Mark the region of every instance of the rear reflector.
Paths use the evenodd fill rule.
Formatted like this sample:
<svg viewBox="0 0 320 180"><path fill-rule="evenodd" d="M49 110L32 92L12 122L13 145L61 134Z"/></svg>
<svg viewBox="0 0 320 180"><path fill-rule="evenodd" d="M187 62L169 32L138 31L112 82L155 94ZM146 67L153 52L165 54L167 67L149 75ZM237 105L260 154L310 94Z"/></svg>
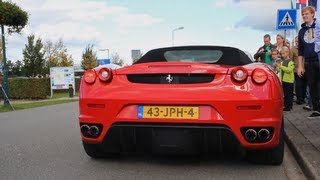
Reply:
<svg viewBox="0 0 320 180"><path fill-rule="evenodd" d="M87 104L88 107L95 108L105 108L105 104Z"/></svg>
<svg viewBox="0 0 320 180"><path fill-rule="evenodd" d="M261 106L237 106L237 109L240 110L260 110L261 108Z"/></svg>

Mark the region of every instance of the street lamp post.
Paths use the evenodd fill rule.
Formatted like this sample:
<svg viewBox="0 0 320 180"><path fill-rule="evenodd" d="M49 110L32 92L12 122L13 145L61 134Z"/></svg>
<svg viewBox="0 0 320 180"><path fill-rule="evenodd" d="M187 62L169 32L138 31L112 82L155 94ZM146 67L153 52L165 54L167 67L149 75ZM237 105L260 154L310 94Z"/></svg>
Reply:
<svg viewBox="0 0 320 180"><path fill-rule="evenodd" d="M175 31L184 29L184 27L178 27L180 28L173 29L172 32L172 46L174 46L174 33Z"/></svg>
<svg viewBox="0 0 320 180"><path fill-rule="evenodd" d="M107 51L107 52L108 57L107 55L108 60L110 56L109 55L109 49L105 48L107 49L99 49L99 51Z"/></svg>
<svg viewBox="0 0 320 180"><path fill-rule="evenodd" d="M3 56L3 66L4 80L3 78L4 83L3 87L4 87L5 94L9 95L8 94L8 71L6 61L6 53L5 40L4 25L1 25L2 44ZM4 104L9 104L8 99L6 98L4 98Z"/></svg>

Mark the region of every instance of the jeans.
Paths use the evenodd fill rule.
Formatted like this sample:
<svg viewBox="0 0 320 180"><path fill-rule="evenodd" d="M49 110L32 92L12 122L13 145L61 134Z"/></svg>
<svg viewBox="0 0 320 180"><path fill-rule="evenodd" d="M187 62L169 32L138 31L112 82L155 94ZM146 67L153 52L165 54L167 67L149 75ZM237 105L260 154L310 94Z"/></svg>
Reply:
<svg viewBox="0 0 320 180"><path fill-rule="evenodd" d="M295 78L295 92L297 99L297 101L304 102L305 98L306 98L306 94L307 82L304 76L303 77L299 77L297 74L297 73L294 74Z"/></svg>
<svg viewBox="0 0 320 180"><path fill-rule="evenodd" d="M282 82L283 89L284 99L284 106L285 106L284 108L289 110L292 109L293 103L293 90L294 84L292 83Z"/></svg>
<svg viewBox="0 0 320 180"><path fill-rule="evenodd" d="M305 64L305 74L309 88L312 102L313 110L315 111L319 111L319 91L318 86L319 78L319 63L318 61L308 62L306 59Z"/></svg>
<svg viewBox="0 0 320 180"><path fill-rule="evenodd" d="M310 106L308 107L313 107L312 104L312 102L310 94L309 86L307 86L306 90L307 104L308 105Z"/></svg>

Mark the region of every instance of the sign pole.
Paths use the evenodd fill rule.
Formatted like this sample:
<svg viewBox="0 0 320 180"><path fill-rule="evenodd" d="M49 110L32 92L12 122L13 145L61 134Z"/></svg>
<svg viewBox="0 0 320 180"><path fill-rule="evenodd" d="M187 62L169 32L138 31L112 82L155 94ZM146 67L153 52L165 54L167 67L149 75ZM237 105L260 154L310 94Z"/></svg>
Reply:
<svg viewBox="0 0 320 180"><path fill-rule="evenodd" d="M3 58L3 66L4 76L3 83L4 81L3 87L5 92L9 97L8 84L8 70L6 60L6 55L5 38L4 25L1 25L2 42ZM9 99L5 98L4 100L4 104L9 104Z"/></svg>
<svg viewBox="0 0 320 180"><path fill-rule="evenodd" d="M52 74L52 67L50 67L50 77L49 75L50 79L50 85L51 99L53 95L52 81L52 77L53 79Z"/></svg>
<svg viewBox="0 0 320 180"><path fill-rule="evenodd" d="M286 40L286 34L287 30L285 28L284 33L284 41L287 41ZM285 43L286 42L284 42L284 43Z"/></svg>

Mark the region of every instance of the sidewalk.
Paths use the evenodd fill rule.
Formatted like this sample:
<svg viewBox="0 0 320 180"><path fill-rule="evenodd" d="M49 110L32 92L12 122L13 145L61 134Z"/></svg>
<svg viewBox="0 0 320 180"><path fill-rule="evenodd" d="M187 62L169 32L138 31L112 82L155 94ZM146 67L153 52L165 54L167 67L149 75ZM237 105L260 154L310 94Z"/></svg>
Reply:
<svg viewBox="0 0 320 180"><path fill-rule="evenodd" d="M10 99L11 104L20 104L27 103L38 102L51 101L64 100L75 99L79 99L79 97L77 96L75 96L71 98L69 97L65 97L52 99L48 99L34 100L26 100L28 99L24 100L20 100Z"/></svg>
<svg viewBox="0 0 320 180"><path fill-rule="evenodd" d="M289 112L284 112L285 136L288 147L290 148L301 167L308 179L320 179L320 119L313 119L311 120L307 118L312 112L301 109L305 105L294 105L293 111Z"/></svg>

